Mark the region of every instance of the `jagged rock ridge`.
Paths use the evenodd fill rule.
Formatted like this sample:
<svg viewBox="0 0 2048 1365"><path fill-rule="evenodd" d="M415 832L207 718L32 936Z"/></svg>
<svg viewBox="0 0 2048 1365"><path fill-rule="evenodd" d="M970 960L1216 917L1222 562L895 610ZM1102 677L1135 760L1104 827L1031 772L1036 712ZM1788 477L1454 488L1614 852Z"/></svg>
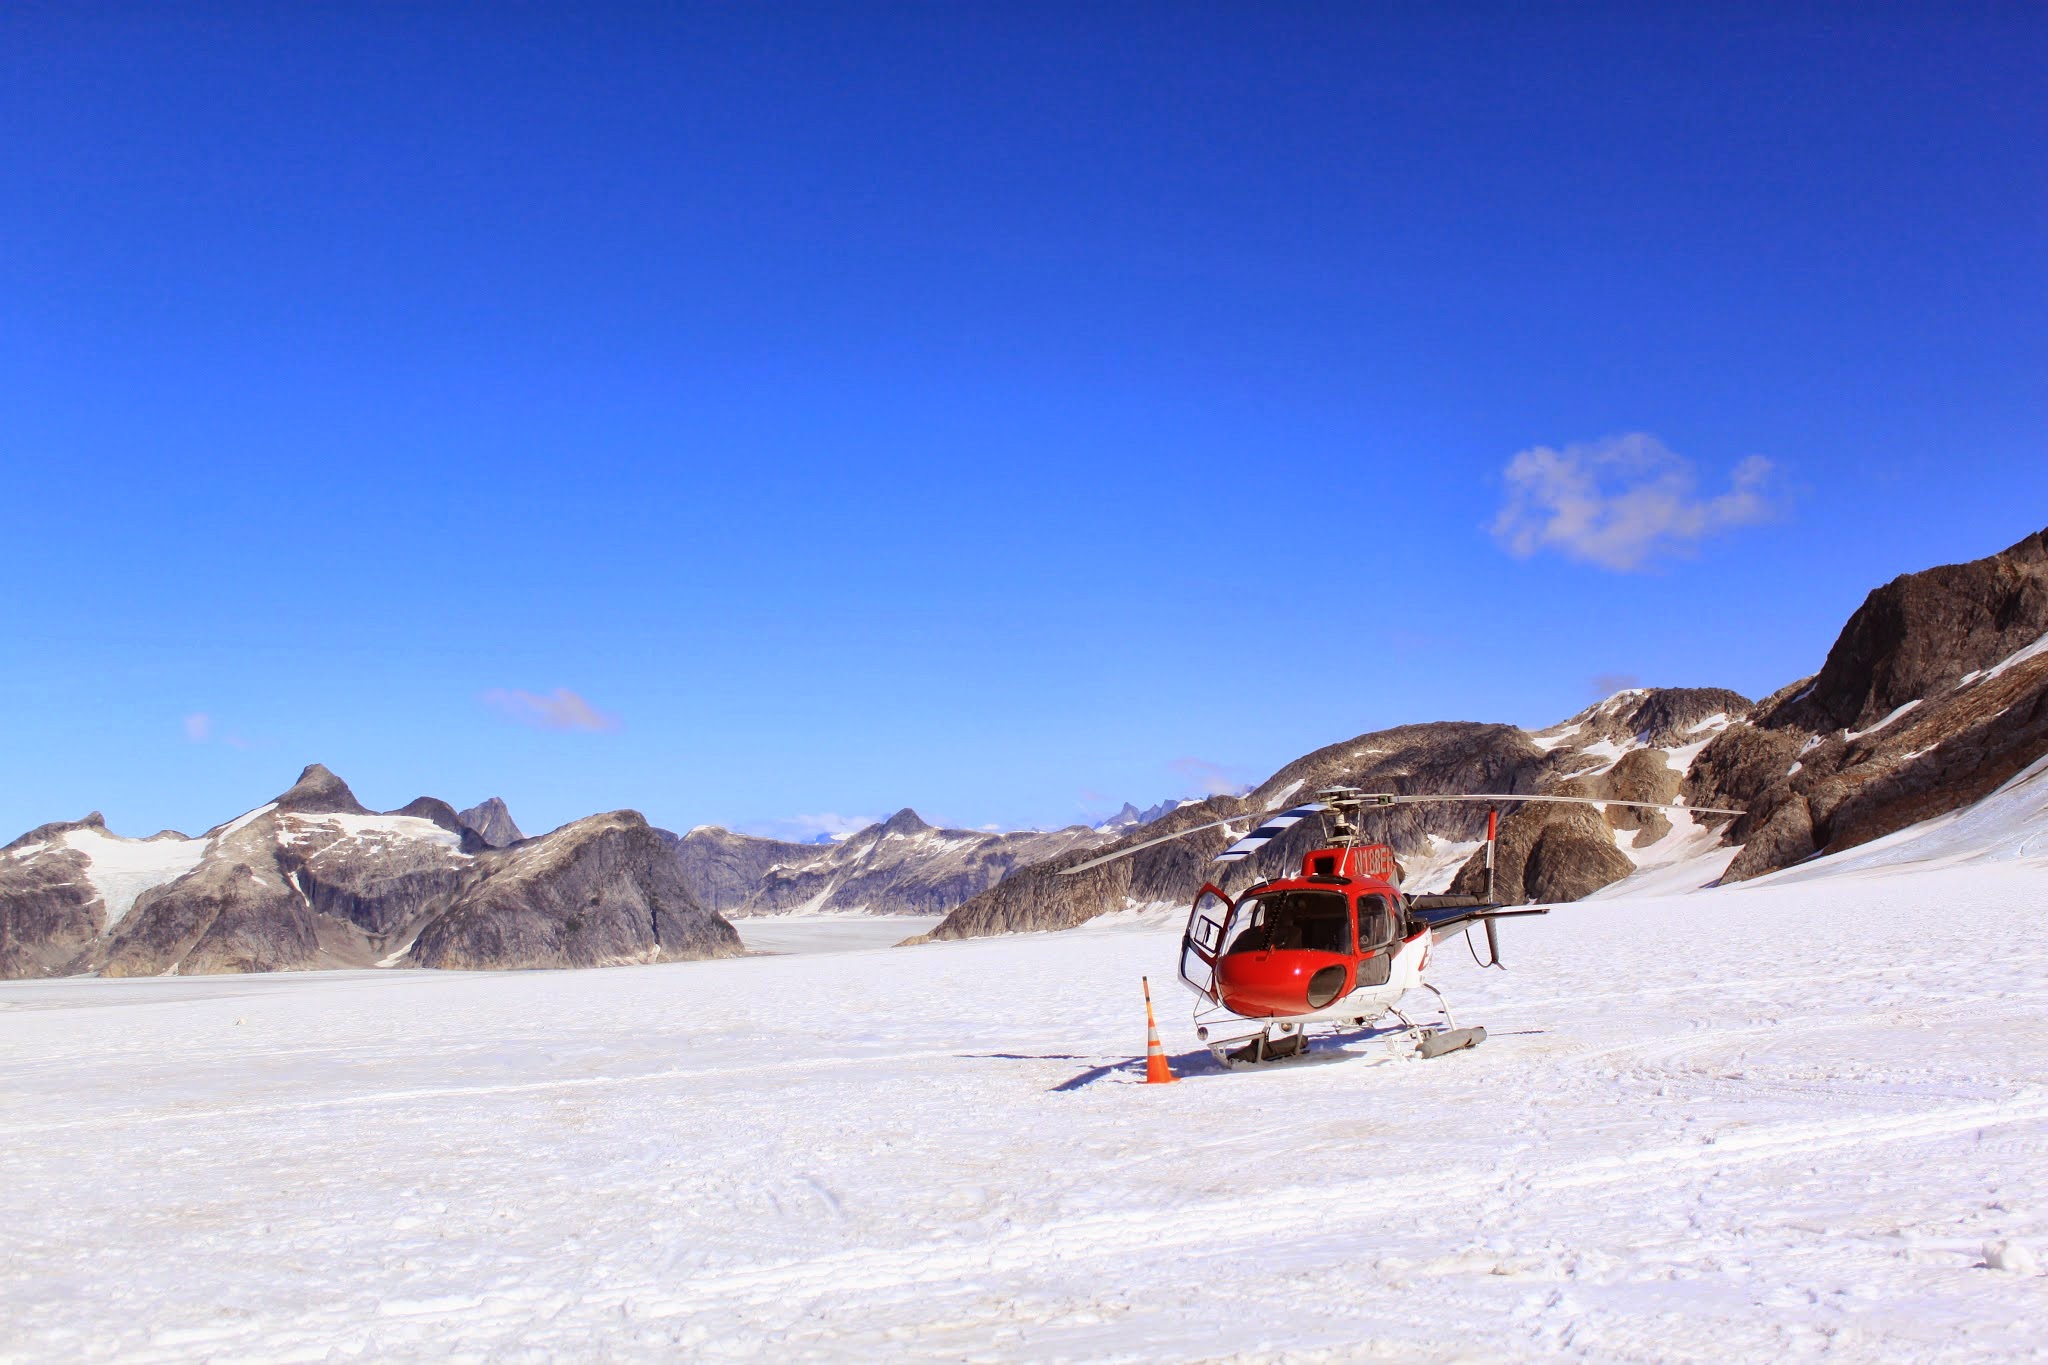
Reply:
<svg viewBox="0 0 2048 1365"><path fill-rule="evenodd" d="M518 842L525 837L512 817L506 804L501 798L493 796L478 805L458 812L456 817L492 848L504 848Z"/></svg>
<svg viewBox="0 0 2048 1365"><path fill-rule="evenodd" d="M371 813L339 778L317 763L278 798L193 840L169 832L150 840L123 840L107 832L101 819L43 826L0 850L0 976L185 974L403 965L494 967L578 966L731 955L741 951L736 932L691 897L663 840L633 811L593 817L506 850L495 849L444 802L423 797L394 812Z"/></svg>
<svg viewBox="0 0 2048 1365"><path fill-rule="evenodd" d="M1055 831L994 832L935 828L908 808L830 845L802 844L754 837L708 826L672 837L683 880L702 903L733 917L799 913L943 914L997 883L1017 867L1106 842L1102 834L1081 825Z"/></svg>
<svg viewBox="0 0 2048 1365"><path fill-rule="evenodd" d="M1726 873L1731 881L1761 875L1817 854L1840 851L1975 802L2048 751L2048 530L1984 559L1907 574L1873 591L1845 625L1818 674L1780 690L1703 752L1684 789L1690 800L1741 807L1748 812L1728 829L1729 840L1743 846Z"/></svg>
<svg viewBox="0 0 2048 1365"><path fill-rule="evenodd" d="M1544 731L1451 723L1378 732L1318 751L1286 767L1243 800L1216 798L1166 818L1145 837L1233 815L1256 816L1296 777L1306 792L1337 783L1384 791L1499 791L1593 796L1743 809L1736 819L1528 803L1506 815L1497 852L1494 891L1504 901L1576 899L1644 867L1723 850L1725 879L1740 881L1820 853L1839 851L1972 803L2048 753L2048 530L1984 559L1907 574L1872 592L1845 626L1820 671L1755 703L1723 689L1630 689ZM1244 863L1220 869L1208 861L1248 823L1194 836L1070 878L1054 874L1086 858L1079 853L1026 869L958 908L928 939L1067 927L1113 910L1189 899L1205 878L1232 890L1291 866L1318 833L1309 821ZM1477 807L1417 807L1378 816L1372 833L1393 845L1411 871L1411 889L1428 889L1449 856L1476 847L1483 814ZM1456 869L1452 890L1484 890L1483 860L1475 853Z"/></svg>
<svg viewBox="0 0 2048 1365"><path fill-rule="evenodd" d="M1166 800L1141 811L1130 802L1125 802L1117 813L1102 821L1096 823L1093 827L1099 833L1121 833L1150 824L1186 803L1179 800Z"/></svg>
<svg viewBox="0 0 2048 1365"><path fill-rule="evenodd" d="M1441 721L1372 732L1313 752L1287 765L1243 798L1220 796L1181 808L1099 850L1103 852L1237 815L1245 822L1195 834L1068 877L1061 870L1087 860L1095 851L1079 851L1021 871L960 907L925 938L942 939L1068 927L1109 911L1188 900L1205 879L1230 892L1290 868L1322 837L1318 821L1305 822L1249 859L1219 867L1210 859L1247 830L1257 814L1335 784L1398 793L1507 792L1622 795L1606 787L1624 783L1635 791L1655 764L1686 763L1733 715L1748 711L1749 699L1722 689L1639 689L1619 694L1548 730L1531 734L1509 725ZM1580 894L1635 869L1636 859L1619 850L1601 817L1583 818L1529 815L1525 839L1539 854L1504 869L1504 895ZM1483 838L1486 811L1482 807L1409 805L1373 815L1372 835L1392 845L1408 868L1410 889L1439 889ZM1648 850L1671 831L1631 828L1630 847Z"/></svg>

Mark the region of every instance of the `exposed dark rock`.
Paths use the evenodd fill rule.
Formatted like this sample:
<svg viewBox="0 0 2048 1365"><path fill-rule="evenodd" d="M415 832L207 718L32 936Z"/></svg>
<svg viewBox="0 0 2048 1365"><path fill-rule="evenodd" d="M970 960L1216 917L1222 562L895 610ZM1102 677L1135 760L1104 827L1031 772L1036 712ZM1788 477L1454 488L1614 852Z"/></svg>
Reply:
<svg viewBox="0 0 2048 1365"><path fill-rule="evenodd" d="M1634 864L1615 847L1610 827L1595 808L1570 804L1532 803L1513 811L1502 820L1497 847L1493 895L1503 903L1574 901L1633 872ZM1458 874L1450 887L1455 894L1484 895L1488 887L1482 859L1476 856Z"/></svg>
<svg viewBox="0 0 2048 1365"><path fill-rule="evenodd" d="M87 879L85 856L50 845L55 835L74 829L99 826L97 814L85 821L43 825L0 850L0 980L60 975L71 962L87 950L100 931L104 920L98 898Z"/></svg>
<svg viewBox="0 0 2048 1365"><path fill-rule="evenodd" d="M465 831L474 832L458 815L450 804L436 798L421 796L400 809L387 813L392 815L424 819L460 837Z"/></svg>
<svg viewBox="0 0 2048 1365"><path fill-rule="evenodd" d="M701 827L681 836L670 835L686 883L701 902L723 913L746 916L812 911L890 914L944 914L997 883L1017 867L1106 842L1104 837L1084 827L1005 833L934 828L908 809L830 845L801 844L736 834L714 827Z"/></svg>
<svg viewBox="0 0 2048 1365"><path fill-rule="evenodd" d="M143 893L103 946L95 948L92 965L106 976L160 975L173 968L188 974L290 970L321 965L315 912L286 873L276 832L276 813L267 813L215 838L202 862L188 874Z"/></svg>
<svg viewBox="0 0 2048 1365"><path fill-rule="evenodd" d="M1583 779L1567 786L1583 786L1583 793L1573 792L1560 793L1600 796L1626 801L1667 805L1678 796L1682 778L1660 748L1640 748L1625 753L1607 773ZM1669 817L1659 811L1619 806L1607 808L1604 819L1615 830L1639 830L1636 847L1644 849L1671 832Z"/></svg>
<svg viewBox="0 0 2048 1365"><path fill-rule="evenodd" d="M934 930L906 941L911 943L1071 927L1105 912L1149 899L1149 888L1162 883L1176 888L1185 885L1190 896L1209 874L1208 861L1234 838L1221 830L1204 831L1074 875L1061 875L1063 869L1084 862L1122 844L1140 843L1179 830L1192 829L1243 811L1247 803L1238 797L1218 796L1174 811L1138 833L1099 847L1082 847L1025 867L955 908Z"/></svg>
<svg viewBox="0 0 2048 1365"><path fill-rule="evenodd" d="M1811 814L1803 793L1790 792L1771 800L1767 806L1752 810L1745 818L1751 826L1744 844L1724 876L1724 881L1739 881L1763 872L1787 866L1813 854L1816 850Z"/></svg>
<svg viewBox="0 0 2048 1365"><path fill-rule="evenodd" d="M1947 565L1901 576L1871 593L1848 621L1811 685L1758 717L1765 728L1797 728L1812 732L1867 728L1906 703L1936 695L1972 671L1986 669L2048 632L2048 530L2030 535L2003 552L1965 564Z"/></svg>
<svg viewBox="0 0 2048 1365"><path fill-rule="evenodd" d="M1028 930L1067 928L1107 912L1143 905L1189 902L1203 881L1213 881L1232 895L1253 882L1299 867L1301 856L1323 838L1319 820L1305 821L1255 855L1236 864L1216 865L1210 861L1284 798L1286 805L1309 801L1324 786L1347 785L1371 791L1412 792L1532 791L1557 760L1514 726L1442 721L1375 732L1320 749L1289 764L1244 798L1220 796L1170 812L1152 824L1099 847L1026 867L956 909L924 939L954 939ZM1480 836L1486 822L1483 806L1400 806L1372 814L1368 834L1407 854L1427 848L1431 837L1466 840ZM1071 877L1058 870L1107 852L1243 813L1245 822L1185 837Z"/></svg>
<svg viewBox="0 0 2048 1365"><path fill-rule="evenodd" d="M1841 851L1977 800L2048 751L2048 655L2006 663L2048 633L2048 532L1985 559L1902 576L1872 593L1843 629L1820 673L1761 702L1746 725L1731 727L1701 754L1684 788L1688 799L1704 804L1738 806L1748 811L1725 832L1741 849L1724 878L1733 881L1773 871L1817 853Z"/></svg>
<svg viewBox="0 0 2048 1365"><path fill-rule="evenodd" d="M463 824L475 832L488 847L505 848L525 838L511 816L507 805L501 798L493 796L478 805L459 812L458 817Z"/></svg>
<svg viewBox="0 0 2048 1365"><path fill-rule="evenodd" d="M894 814L882 825L883 835L913 836L933 829L912 808L904 807Z"/></svg>
<svg viewBox="0 0 2048 1365"><path fill-rule="evenodd" d="M281 813L332 813L366 815L372 813L359 803L346 783L322 765L316 763L305 767L295 785L275 799L274 808Z"/></svg>
<svg viewBox="0 0 2048 1365"><path fill-rule="evenodd" d="M1530 901L1553 902L1576 900L1631 874L1635 864L1617 849L1603 818L1589 806L1563 806L1557 815L1546 819L1520 871L1522 897Z"/></svg>
<svg viewBox="0 0 2048 1365"><path fill-rule="evenodd" d="M447 968L581 967L739 955L743 948L731 925L699 904L686 887L667 843L634 811L589 817L511 849L478 855L476 872L446 912L428 923L411 950L410 960L421 966Z"/></svg>
<svg viewBox="0 0 2048 1365"><path fill-rule="evenodd" d="M388 963L423 941L412 960L482 968L666 960L739 951L732 928L688 896L667 845L631 811L593 818L503 852L494 851L443 802L424 797L384 816L366 812L338 779L316 765L283 797L209 833L146 859L165 879L126 903L143 841L116 841L97 818L42 826L0 852L0 975L17 977L97 970L109 975L275 971ZM92 882L92 856L119 854L119 900L111 918ZM435 933L427 932L459 909L462 914ZM494 961L494 946L512 956Z"/></svg>
<svg viewBox="0 0 2048 1365"><path fill-rule="evenodd" d="M1733 842L1743 842L1759 819L1757 809L1767 792L1784 779L1788 769L1799 759L1808 737L1799 731L1765 730L1740 722L1723 731L1698 755L1681 790L1686 803L1746 810L1751 814L1737 821L1729 836Z"/></svg>
<svg viewBox="0 0 2048 1365"><path fill-rule="evenodd" d="M1719 688L1627 689L1581 712L1541 735L1578 727L1571 737L1574 748L1602 740L1618 745L1637 744L1660 748L1680 746L1698 740L1697 728L1715 716L1737 719L1750 711L1753 703L1739 693Z"/></svg>
<svg viewBox="0 0 2048 1365"><path fill-rule="evenodd" d="M0 853L12 852L35 845L45 844L66 833L79 830L105 830L104 818L101 812L93 811L81 820L51 822L37 827L20 836L0 849Z"/></svg>

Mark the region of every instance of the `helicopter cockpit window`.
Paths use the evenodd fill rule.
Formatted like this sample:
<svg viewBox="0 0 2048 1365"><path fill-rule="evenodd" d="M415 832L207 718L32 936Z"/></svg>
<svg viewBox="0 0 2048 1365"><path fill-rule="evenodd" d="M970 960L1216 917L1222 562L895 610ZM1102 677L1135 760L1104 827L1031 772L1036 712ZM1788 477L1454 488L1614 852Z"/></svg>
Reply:
<svg viewBox="0 0 2048 1365"><path fill-rule="evenodd" d="M1252 898L1240 904L1233 920L1234 933L1225 954L1283 950L1303 950L1339 954L1351 953L1350 913L1344 895L1334 892L1310 891L1286 891Z"/></svg>
<svg viewBox="0 0 2048 1365"><path fill-rule="evenodd" d="M1391 943L1395 936L1395 927L1392 914L1385 898L1377 893L1360 897L1358 903L1358 919L1359 941L1363 949L1379 948Z"/></svg>

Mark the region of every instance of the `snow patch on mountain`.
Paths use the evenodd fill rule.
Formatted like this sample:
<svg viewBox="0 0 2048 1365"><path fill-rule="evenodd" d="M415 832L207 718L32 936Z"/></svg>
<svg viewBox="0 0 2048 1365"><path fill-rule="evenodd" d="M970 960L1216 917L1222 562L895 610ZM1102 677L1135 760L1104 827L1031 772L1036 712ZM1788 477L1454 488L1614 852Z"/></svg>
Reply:
<svg viewBox="0 0 2048 1365"><path fill-rule="evenodd" d="M143 892L181 877L197 866L209 846L205 839L167 839L141 840L124 838L102 830L80 829L61 835L57 842L63 847L85 855L89 862L86 874L103 903L107 929L120 922Z"/></svg>
<svg viewBox="0 0 2048 1365"><path fill-rule="evenodd" d="M1560 727L1555 727L1530 734L1530 742L1538 749L1547 752L1555 749L1582 733L1584 728L1583 723L1570 723Z"/></svg>
<svg viewBox="0 0 2048 1365"><path fill-rule="evenodd" d="M1884 729L1922 704L1925 699L1917 698L1904 703L1864 730L1850 730L1842 732L1844 739L1852 741Z"/></svg>
<svg viewBox="0 0 2048 1365"><path fill-rule="evenodd" d="M257 820L273 812L277 807L277 802L269 802L243 814L226 823L209 830L204 837L213 840L220 840L228 838Z"/></svg>
<svg viewBox="0 0 2048 1365"><path fill-rule="evenodd" d="M1425 850L1419 855L1401 861L1405 873L1400 888L1408 895L1440 893L1447 889L1457 872L1484 844L1481 840L1466 841L1446 839L1431 833L1427 838Z"/></svg>
<svg viewBox="0 0 2048 1365"><path fill-rule="evenodd" d="M286 814L279 821L284 838L289 841L308 841L320 839L323 834L337 831L346 838L372 844L399 841L435 844L460 854L462 842L460 835L426 819L399 815L357 815L338 813Z"/></svg>

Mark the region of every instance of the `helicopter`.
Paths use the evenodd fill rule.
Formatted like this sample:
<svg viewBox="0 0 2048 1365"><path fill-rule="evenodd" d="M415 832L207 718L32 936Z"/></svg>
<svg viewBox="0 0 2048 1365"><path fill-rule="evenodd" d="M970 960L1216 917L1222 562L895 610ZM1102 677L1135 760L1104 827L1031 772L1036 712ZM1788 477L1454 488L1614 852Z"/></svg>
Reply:
<svg viewBox="0 0 2048 1365"><path fill-rule="evenodd" d="M1549 907L1508 907L1494 897L1494 865L1501 804L1531 802L1616 806L1711 815L1742 815L1742 811L1589 797L1518 794L1419 795L1375 793L1339 786L1321 790L1312 802L1266 812L1269 817L1216 856L1217 863L1238 863L1310 816L1324 817L1325 843L1304 854L1299 873L1256 882L1234 898L1207 881L1194 897L1180 944L1179 978L1198 997L1193 1010L1197 1036L1226 1069L1301 1056L1311 1030L1363 1028L1392 1017L1400 1023L1393 1037L1425 1060L1478 1046L1487 1037L1484 1027L1459 1027L1442 992L1425 979L1437 943L1482 927L1489 955L1478 965L1503 969L1496 924L1500 919L1549 914ZM1388 844L1364 841L1359 830L1364 813L1412 803L1489 803L1485 850L1486 895L1402 893L1395 854ZM1143 842L1061 870L1068 876L1204 830L1237 824L1242 815ZM1399 1008L1404 997L1417 989L1431 994L1441 1022L1419 1025ZM1283 803L1301 789L1299 781L1276 795Z"/></svg>

